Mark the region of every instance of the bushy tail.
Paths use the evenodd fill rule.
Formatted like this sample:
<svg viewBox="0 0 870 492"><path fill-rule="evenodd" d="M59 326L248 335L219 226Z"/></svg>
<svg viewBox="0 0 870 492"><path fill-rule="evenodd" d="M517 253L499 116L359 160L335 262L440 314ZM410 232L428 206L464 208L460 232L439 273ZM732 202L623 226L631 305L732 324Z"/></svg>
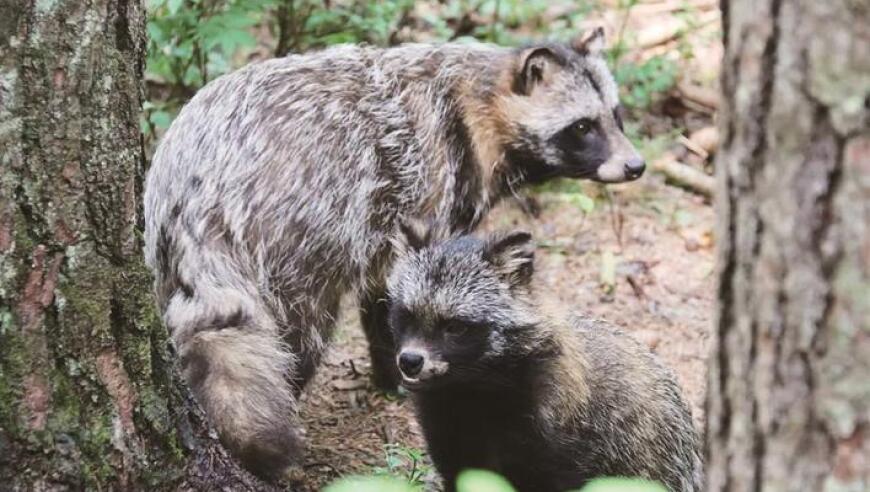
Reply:
<svg viewBox="0 0 870 492"><path fill-rule="evenodd" d="M194 335L181 350L183 372L196 397L217 429L223 443L252 471L262 476L276 476L301 457L301 440L293 425L296 409L295 401L287 381L290 359L289 354L282 350L280 342L268 334L251 332L251 327L240 326L213 331L203 331Z"/></svg>
<svg viewBox="0 0 870 492"><path fill-rule="evenodd" d="M283 474L287 467L298 462L302 451L301 437L295 426L296 402L290 383L295 365L294 357L283 344L273 319L254 297L243 289L218 289L200 283L195 285L193 294L176 294L168 304L164 317L180 357L182 372L198 401L217 430L222 442L247 468L261 476L272 478Z"/></svg>

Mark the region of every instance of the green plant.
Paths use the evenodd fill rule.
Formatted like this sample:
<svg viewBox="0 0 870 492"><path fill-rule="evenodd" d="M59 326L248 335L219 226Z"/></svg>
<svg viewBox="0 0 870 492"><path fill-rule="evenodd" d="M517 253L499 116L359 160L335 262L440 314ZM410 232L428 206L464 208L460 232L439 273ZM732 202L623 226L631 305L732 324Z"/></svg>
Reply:
<svg viewBox="0 0 870 492"><path fill-rule="evenodd" d="M418 492L422 491L422 486L412 484L391 476L359 476L340 479L326 487L322 492ZM457 492L516 492L514 488L505 478L498 474L490 471L469 469L460 473L457 479ZM592 480L576 492L666 492L665 488L659 483L640 479L617 477L609 477Z"/></svg>
<svg viewBox="0 0 870 492"><path fill-rule="evenodd" d="M168 127L180 106L207 82L243 64L258 42L252 32L257 25L273 25L277 31L277 39L268 41L277 44L271 51L282 55L289 51L299 51L336 44L364 42L380 45L388 45L397 26L414 5L413 0L396 0L381 2L354 0L331 5L317 0L147 0L149 40L145 79L149 82L149 100L143 107L145 116L142 122L142 131L147 134Z"/></svg>
<svg viewBox="0 0 870 492"><path fill-rule="evenodd" d="M178 106L206 82L230 70L234 65L233 61L243 50L253 48L257 42L249 29L260 21L265 10L275 4L275 0L149 0L147 4L149 42L146 63L146 79L150 84L161 88L162 97L143 107L148 118L142 128L147 132L168 126Z"/></svg>
<svg viewBox="0 0 870 492"><path fill-rule="evenodd" d="M645 109L652 103L657 95L667 92L674 86L677 76L677 63L665 57L657 55L639 63L622 61L615 63L613 73L621 91L621 102L630 108Z"/></svg>
<svg viewBox="0 0 870 492"><path fill-rule="evenodd" d="M554 39L568 39L577 33L576 29L589 9L589 2L578 2L553 19L547 19L545 15L552 2L545 0L481 0L477 1L460 0L446 2L438 14L424 13L422 18L429 24L437 39L443 41L453 40L462 41L482 41L511 46L517 46L531 41L544 35ZM448 27L452 23L454 27Z"/></svg>
<svg viewBox="0 0 870 492"><path fill-rule="evenodd" d="M627 60L626 56L632 49L625 34L628 19L631 9L637 4L639 0L619 0L618 7L622 20L615 40L608 51L607 56L615 78L620 88L620 97L623 104L629 108L640 109L645 109L651 104L656 96L671 89L675 85L677 74L677 63L659 54L641 62Z"/></svg>
<svg viewBox="0 0 870 492"><path fill-rule="evenodd" d="M350 477L341 479L324 488L322 492L420 492L423 488L415 486L394 477L384 476L370 476L368 477Z"/></svg>
<svg viewBox="0 0 870 492"><path fill-rule="evenodd" d="M515 490L505 478L495 473L489 471L472 469L461 472L457 478L457 492L515 492Z"/></svg>
<svg viewBox="0 0 870 492"><path fill-rule="evenodd" d="M358 0L334 5L330 8L324 8L320 2L315 3L308 0L304 0L300 2L305 13L299 16L302 25L294 43L288 48L298 50L343 43L355 43L364 42L382 46L390 44L392 36L400 21L410 10L414 4L413 0L396 0L381 2L362 1Z"/></svg>
<svg viewBox="0 0 870 492"><path fill-rule="evenodd" d="M425 459L425 452L419 449L395 443L391 443L384 446L385 462L385 467L377 467L373 469L373 474L381 476L400 476L408 483L415 486L424 486L426 478L434 474L432 468Z"/></svg>
<svg viewBox="0 0 870 492"><path fill-rule="evenodd" d="M594 211L596 204L595 200L584 188L589 185L576 180L570 179L557 179L534 187L533 189L536 194L546 193L559 201L570 203L580 209L584 214L588 214Z"/></svg>
<svg viewBox="0 0 870 492"><path fill-rule="evenodd" d="M666 488L656 482L640 479L617 477L610 477L592 480L577 492L666 492Z"/></svg>

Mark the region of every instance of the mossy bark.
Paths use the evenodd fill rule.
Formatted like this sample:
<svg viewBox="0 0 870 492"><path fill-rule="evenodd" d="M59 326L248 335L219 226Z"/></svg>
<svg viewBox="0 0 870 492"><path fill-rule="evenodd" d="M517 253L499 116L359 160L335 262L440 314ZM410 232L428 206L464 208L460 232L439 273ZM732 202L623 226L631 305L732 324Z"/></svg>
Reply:
<svg viewBox="0 0 870 492"><path fill-rule="evenodd" d="M2 167L0 178L0 482L4 490L185 488L230 487L234 489L263 488L228 459L178 376L166 335L152 301L150 276L143 264L141 250L141 195L144 161L139 123L145 44L144 9L140 0L54 0L20 1L0 0L0 143Z"/></svg>
<svg viewBox="0 0 870 492"><path fill-rule="evenodd" d="M708 490L713 491L866 491L870 484L870 210L870 3L852 0L726 0L722 2L725 39L720 153L717 161L718 187L719 301L707 401Z"/></svg>

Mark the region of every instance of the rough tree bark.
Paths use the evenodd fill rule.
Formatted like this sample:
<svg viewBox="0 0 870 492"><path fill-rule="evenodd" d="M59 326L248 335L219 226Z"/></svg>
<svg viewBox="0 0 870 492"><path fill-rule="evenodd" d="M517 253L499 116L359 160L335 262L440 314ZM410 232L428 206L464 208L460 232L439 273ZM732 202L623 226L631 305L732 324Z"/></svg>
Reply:
<svg viewBox="0 0 870 492"><path fill-rule="evenodd" d="M718 183L719 301L707 401L708 490L713 491L864 491L870 489L870 48L870 3L864 0L722 0L726 56L723 64L722 147L717 163Z"/></svg>
<svg viewBox="0 0 870 492"><path fill-rule="evenodd" d="M140 0L0 0L0 232L0 488L13 490L183 488L229 487L235 490L258 488L258 483L228 460L175 372L165 332L152 305L150 277L141 260L140 200L143 170L143 146L138 126L145 44L144 10Z"/></svg>

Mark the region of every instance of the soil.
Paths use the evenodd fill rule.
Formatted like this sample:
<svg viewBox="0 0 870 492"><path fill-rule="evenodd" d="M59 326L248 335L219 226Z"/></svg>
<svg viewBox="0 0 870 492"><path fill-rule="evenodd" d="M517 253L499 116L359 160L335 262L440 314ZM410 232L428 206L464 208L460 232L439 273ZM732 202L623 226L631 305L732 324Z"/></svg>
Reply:
<svg viewBox="0 0 870 492"><path fill-rule="evenodd" d="M585 194L595 197L595 209L586 215L566 193L547 189L533 194L540 217L529 216L526 198L507 201L491 213L481 231L522 229L532 232L539 242L536 257L536 282L539 295L548 296L619 325L646 344L674 370L700 429L705 387L706 364L714 301L714 266L712 246L713 209L696 195L664 184L660 176L651 175L631 184L615 186L582 185ZM316 490L339 477L387 469L386 449L397 445L399 459L406 450L426 449L407 398L383 395L368 384L369 365L365 340L359 325L354 303L347 301L335 341L304 397L302 413L308 444L303 490ZM423 472L422 480L433 487L436 479L425 460L414 470ZM407 458L390 469L395 474L408 476L414 466ZM608 286L606 264L614 265L615 284Z"/></svg>

